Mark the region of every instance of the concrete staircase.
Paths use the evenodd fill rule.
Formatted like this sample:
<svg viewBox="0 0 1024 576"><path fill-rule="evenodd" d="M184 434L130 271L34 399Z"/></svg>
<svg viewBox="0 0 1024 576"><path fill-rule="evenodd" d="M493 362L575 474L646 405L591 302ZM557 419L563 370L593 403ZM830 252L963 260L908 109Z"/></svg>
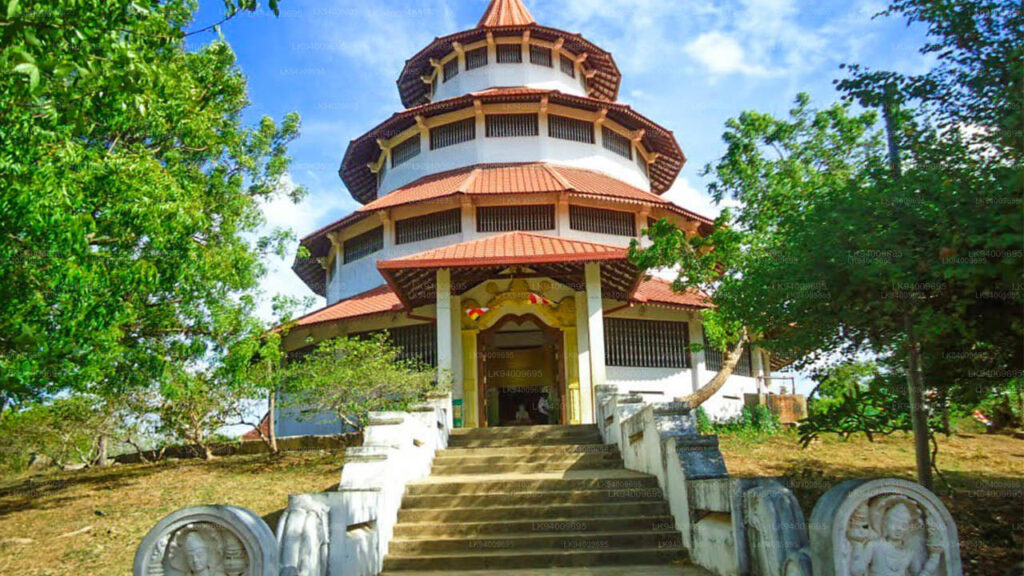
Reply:
<svg viewBox="0 0 1024 576"><path fill-rule="evenodd" d="M455 430L447 449L438 453L430 478L409 485L384 565L386 575L487 574L500 570L513 574L705 574L687 564L681 538L654 477L625 470L617 448L603 444L596 426L545 426Z"/></svg>

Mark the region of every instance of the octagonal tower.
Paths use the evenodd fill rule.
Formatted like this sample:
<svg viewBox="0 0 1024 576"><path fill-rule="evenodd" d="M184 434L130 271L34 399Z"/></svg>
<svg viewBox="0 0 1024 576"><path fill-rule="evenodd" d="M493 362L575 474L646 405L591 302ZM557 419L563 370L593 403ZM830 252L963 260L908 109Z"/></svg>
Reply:
<svg viewBox="0 0 1024 576"><path fill-rule="evenodd" d="M687 394L711 376L722 355L691 352L687 344L703 338L699 313L709 305L700 294L675 294L666 282L643 275L627 258L627 249L651 221L664 218L690 234L708 234L713 221L663 199L686 161L673 133L617 100L621 75L612 55L581 36L538 24L520 0L492 0L476 28L437 38L406 62L397 82L404 108L354 140L347 148L338 174L362 208L301 240L310 257L297 259L293 268L312 290L327 299L327 307L298 320L286 343L295 350L326 338L386 330L404 353L435 366L452 385L458 419L464 427L593 422L594 386L608 383L664 401ZM756 392L769 364L760 352L749 353L733 381L709 407L724 416L741 410L743 392Z"/></svg>

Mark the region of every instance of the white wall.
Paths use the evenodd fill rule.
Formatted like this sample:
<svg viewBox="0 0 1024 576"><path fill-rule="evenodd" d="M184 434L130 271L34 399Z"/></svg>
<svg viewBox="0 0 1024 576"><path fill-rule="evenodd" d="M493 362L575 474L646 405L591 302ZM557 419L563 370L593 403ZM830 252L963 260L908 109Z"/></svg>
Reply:
<svg viewBox="0 0 1024 576"><path fill-rule="evenodd" d="M553 58L553 68L530 63L528 51L524 56L524 63L497 63L494 50L489 53L488 66L466 71L464 63L460 63L460 73L445 83L442 78L432 101L438 101L497 87L507 87L511 86L560 91L564 93L580 96L587 96L580 77L573 78L561 72L557 53Z"/></svg>
<svg viewBox="0 0 1024 576"><path fill-rule="evenodd" d="M421 154L394 168L388 168L378 190L378 198L418 179L441 172L486 163L545 162L560 165L597 171L643 190L651 190L648 176L635 162L604 148L601 142L601 128L595 127L597 140L595 144L581 143L547 137L547 123L542 119L539 132L540 136L517 138L486 138L484 119L477 120L476 139L471 141L431 151L426 136L421 144ZM517 113L516 105L508 105L507 113Z"/></svg>

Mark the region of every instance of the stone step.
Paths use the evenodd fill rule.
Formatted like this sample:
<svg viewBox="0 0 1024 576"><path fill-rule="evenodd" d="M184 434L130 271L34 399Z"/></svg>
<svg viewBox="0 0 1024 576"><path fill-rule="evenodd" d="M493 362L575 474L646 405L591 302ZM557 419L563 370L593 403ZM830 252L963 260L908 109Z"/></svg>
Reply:
<svg viewBox="0 0 1024 576"><path fill-rule="evenodd" d="M400 509L398 515L398 523L410 522L414 523L433 522L493 522L529 519L543 520L554 519L570 519L568 520L619 517L630 518L652 516L663 516L670 513L666 501L640 502L553 505L540 507L534 505L522 506L498 506L483 508L468 508Z"/></svg>
<svg viewBox="0 0 1024 576"><path fill-rule="evenodd" d="M587 454L618 454L618 447L614 445L598 444L562 444L540 445L531 443L522 445L466 447L450 447L445 450L441 450L436 453L437 459L468 456L481 457L509 456L516 457Z"/></svg>
<svg viewBox="0 0 1024 576"><path fill-rule="evenodd" d="M601 445L603 440L596 434L590 435L561 438L497 437L492 438L482 437L450 437L448 447L453 448L498 448L575 445Z"/></svg>
<svg viewBox="0 0 1024 576"><path fill-rule="evenodd" d="M578 434L599 434L598 428L594 425L543 425L539 426L498 427L476 428L459 428L451 431L451 437L485 437L489 438L498 437L557 437Z"/></svg>
<svg viewBox="0 0 1024 576"><path fill-rule="evenodd" d="M518 473L522 474L552 472L563 472L573 470L621 469L624 465L620 458L610 459L599 457L582 457L577 459L569 459L559 462L521 462L509 461L505 463L476 464L454 463L435 463L432 468L432 476L479 475Z"/></svg>
<svg viewBox="0 0 1024 576"><path fill-rule="evenodd" d="M633 565L551 568L518 569L474 570L459 571L457 576L713 576L707 570L687 563L675 562L671 564L651 565ZM420 571L396 571L384 572L380 576L451 576L452 573L446 570L438 571Z"/></svg>
<svg viewBox="0 0 1024 576"><path fill-rule="evenodd" d="M660 488L654 487L606 490L514 492L470 495L443 495L405 496L402 502L402 507L408 509L481 508L496 505L513 506L568 504L588 504L663 501L663 494Z"/></svg>
<svg viewBox="0 0 1024 576"><path fill-rule="evenodd" d="M412 539L393 539L389 545L389 554L400 556L442 555L454 553L467 553L493 551L536 551L547 550L556 555L566 550L595 550L678 547L682 545L681 535L675 531L639 531L635 532L610 532L530 534L501 535L493 537Z"/></svg>
<svg viewBox="0 0 1024 576"><path fill-rule="evenodd" d="M454 554L405 556L390 554L384 559L384 570L389 571L414 570L506 570L527 568L578 567L621 565L663 564L685 560L685 550L680 546L666 546L646 548L586 550L542 550L492 551Z"/></svg>
<svg viewBox="0 0 1024 576"><path fill-rule="evenodd" d="M527 492L557 491L564 492L582 490L629 490L658 487L657 479L652 476L626 477L610 476L584 479L532 479L526 476L512 480L504 480L465 482L445 482L415 483L407 486L406 497L413 496L446 495L452 496L459 495L492 494L522 491Z"/></svg>
<svg viewBox="0 0 1024 576"><path fill-rule="evenodd" d="M536 464L551 464L555 466L567 464L609 461L621 461L621 457L617 452L607 453L570 453L536 454L519 456L513 455L476 455L473 450L460 450L457 454L446 453L434 459L433 466L476 465Z"/></svg>
<svg viewBox="0 0 1024 576"><path fill-rule="evenodd" d="M496 522L489 521L481 522L444 523L429 522L417 523L407 522L396 525L394 534L395 538L415 539L434 538L451 538L536 533L575 533L608 532L670 531L675 529L674 519L668 514L662 516L567 519L524 519Z"/></svg>

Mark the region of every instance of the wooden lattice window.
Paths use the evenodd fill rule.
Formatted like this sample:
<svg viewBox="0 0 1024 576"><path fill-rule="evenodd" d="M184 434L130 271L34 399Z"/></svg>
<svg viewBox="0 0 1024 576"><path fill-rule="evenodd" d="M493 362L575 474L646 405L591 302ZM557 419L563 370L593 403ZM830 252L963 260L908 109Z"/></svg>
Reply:
<svg viewBox="0 0 1024 576"><path fill-rule="evenodd" d="M343 251L344 263L347 264L361 259L383 249L384 239L383 233L384 231L383 227L379 227L344 241L343 246Z"/></svg>
<svg viewBox="0 0 1024 576"><path fill-rule="evenodd" d="M466 62L466 70L471 70L483 67L488 64L488 50L486 46L465 52Z"/></svg>
<svg viewBox="0 0 1024 576"><path fill-rule="evenodd" d="M571 77L575 78L575 61L572 59L562 54L560 58L560 63L561 71L567 75Z"/></svg>
<svg viewBox="0 0 1024 576"><path fill-rule="evenodd" d="M526 205L524 206L507 206L481 207L477 209L477 232L539 231L555 229L555 205Z"/></svg>
<svg viewBox="0 0 1024 576"><path fill-rule="evenodd" d="M458 56L444 63L443 70L443 76L445 83L459 74L459 61Z"/></svg>
<svg viewBox="0 0 1024 576"><path fill-rule="evenodd" d="M594 124L589 121L554 115L549 115L548 120L550 137L584 143L595 144L595 139Z"/></svg>
<svg viewBox="0 0 1024 576"><path fill-rule="evenodd" d="M447 211L429 214L422 216L396 221L395 226L395 244L404 244L462 233L461 222L461 209L455 209Z"/></svg>
<svg viewBox="0 0 1024 576"><path fill-rule="evenodd" d="M690 367L688 323L676 322L605 318L606 365L610 366L649 368L674 368L681 369Z"/></svg>
<svg viewBox="0 0 1024 576"><path fill-rule="evenodd" d="M613 235L636 237L636 218L633 213L571 205L570 210L570 227L574 230Z"/></svg>
<svg viewBox="0 0 1024 576"><path fill-rule="evenodd" d="M552 53L551 49L538 46L530 46L530 59L531 63L551 68L553 65Z"/></svg>
<svg viewBox="0 0 1024 576"><path fill-rule="evenodd" d="M522 63L522 46L519 44L498 44L496 54L498 64L499 63Z"/></svg>
<svg viewBox="0 0 1024 576"><path fill-rule="evenodd" d="M538 136L539 132L539 122L537 114L503 114L499 115L488 115L485 117L486 133L486 137L523 137Z"/></svg>
<svg viewBox="0 0 1024 576"><path fill-rule="evenodd" d="M385 330L357 333L348 335L353 339L360 340L369 339L381 333L385 334L390 344L399 349L399 359L417 361L431 367L437 367L437 342L436 327L433 323L413 326L385 329Z"/></svg>
<svg viewBox="0 0 1024 576"><path fill-rule="evenodd" d="M465 142L474 140L476 136L476 119L472 117L463 120L436 127L430 130L430 149L435 150Z"/></svg>
<svg viewBox="0 0 1024 576"><path fill-rule="evenodd" d="M714 348L709 345L706 334L703 337L705 360L707 370L715 372L721 370L724 360L724 352ZM749 345L744 347L741 358L734 371L734 375L750 377L753 375L753 366L751 350Z"/></svg>
<svg viewBox="0 0 1024 576"><path fill-rule="evenodd" d="M631 160L633 159L632 146L632 140L607 127L603 127L602 132L603 147L623 157Z"/></svg>
<svg viewBox="0 0 1024 576"><path fill-rule="evenodd" d="M421 151L420 135L416 134L400 143L393 148L391 152L391 166L396 167L419 155Z"/></svg>

